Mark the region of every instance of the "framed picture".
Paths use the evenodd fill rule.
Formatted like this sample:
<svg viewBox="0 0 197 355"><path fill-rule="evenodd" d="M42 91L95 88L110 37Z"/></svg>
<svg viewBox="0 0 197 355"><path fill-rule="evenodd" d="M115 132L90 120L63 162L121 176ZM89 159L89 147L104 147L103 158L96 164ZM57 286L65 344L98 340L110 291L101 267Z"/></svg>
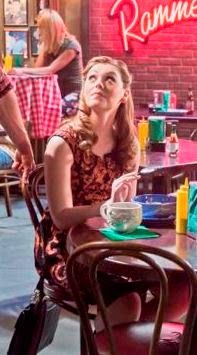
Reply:
<svg viewBox="0 0 197 355"><path fill-rule="evenodd" d="M28 24L28 11L27 6L28 1L26 0L3 0L4 21L4 25L7 26L24 26Z"/></svg>
<svg viewBox="0 0 197 355"><path fill-rule="evenodd" d="M4 31L5 37L5 54L9 54L9 53L13 55L19 55L17 54L23 55L24 58L28 58L28 30L23 30L7 29Z"/></svg>
<svg viewBox="0 0 197 355"><path fill-rule="evenodd" d="M39 31L37 26L31 26L30 29L30 35L31 51L31 56L37 56L39 53L39 43L40 45L39 38Z"/></svg>

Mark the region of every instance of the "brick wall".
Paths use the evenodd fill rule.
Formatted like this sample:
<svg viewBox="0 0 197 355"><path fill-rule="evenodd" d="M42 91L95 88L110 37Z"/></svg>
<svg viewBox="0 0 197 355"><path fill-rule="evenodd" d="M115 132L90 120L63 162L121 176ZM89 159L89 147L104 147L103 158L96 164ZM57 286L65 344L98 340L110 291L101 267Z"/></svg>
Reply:
<svg viewBox="0 0 197 355"><path fill-rule="evenodd" d="M194 96L197 100L197 21L192 20L186 21L170 26L164 28L150 36L146 44L138 42L134 40L131 43L131 52L125 52L123 48L118 17L115 19L110 19L108 15L114 0L89 0L89 51L85 59L98 55L110 55L125 60L128 65L133 76L133 80L132 89L135 105L152 102L152 89L169 89L173 91L177 94L177 103L179 107L184 106L186 99L188 86L192 85L194 92ZM159 4L169 4L171 0L136 0L139 6L139 12L150 11L153 6L155 7ZM123 9L130 17L131 4ZM127 0L128 4L132 0Z"/></svg>

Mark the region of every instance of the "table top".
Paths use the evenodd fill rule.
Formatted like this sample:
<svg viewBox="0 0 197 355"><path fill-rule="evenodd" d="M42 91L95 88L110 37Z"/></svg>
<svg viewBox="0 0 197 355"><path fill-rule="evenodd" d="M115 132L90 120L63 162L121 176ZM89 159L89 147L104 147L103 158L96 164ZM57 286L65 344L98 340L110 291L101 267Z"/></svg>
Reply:
<svg viewBox="0 0 197 355"><path fill-rule="evenodd" d="M137 243L154 246L174 253L190 263L192 265L193 269L197 271L197 239L192 238L186 235L182 235L176 234L174 229L151 229L160 233L160 237L156 238L146 239L131 240L130 243ZM99 232L99 228L104 227L104 220L99 217L89 219L86 223L71 228L68 234L67 243L67 247L69 254L77 247L85 243L96 241L109 241L104 235ZM129 272L129 266L135 267L132 258L121 258L121 265L119 262L117 272L124 269L124 272ZM166 261L164 259L158 258L161 266L165 268L167 272L177 271L178 267L173 264ZM82 262L88 266L88 261L91 256L91 252ZM139 265L136 266L139 268Z"/></svg>
<svg viewBox="0 0 197 355"><path fill-rule="evenodd" d="M144 151L141 152L141 156L140 165L143 168L153 169L155 170L157 169L171 167L176 166L183 166L191 164L196 164L197 166L197 141L193 141L188 139L184 139L180 138L179 141L179 149L178 153L176 157L170 157L167 151L163 152L156 152L148 150Z"/></svg>
<svg viewBox="0 0 197 355"><path fill-rule="evenodd" d="M34 138L43 138L51 136L58 127L60 123L61 117L61 95L57 79L57 75L29 75L26 74L22 75L9 75L9 77L16 93L18 99L19 105L23 119L31 122L31 130L30 135Z"/></svg>

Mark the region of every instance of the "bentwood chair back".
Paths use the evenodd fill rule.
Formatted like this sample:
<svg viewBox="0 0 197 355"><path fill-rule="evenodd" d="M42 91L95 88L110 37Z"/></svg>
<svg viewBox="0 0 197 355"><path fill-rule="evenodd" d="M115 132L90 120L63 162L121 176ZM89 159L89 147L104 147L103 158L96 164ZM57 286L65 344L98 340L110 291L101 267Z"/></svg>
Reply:
<svg viewBox="0 0 197 355"><path fill-rule="evenodd" d="M35 231L39 228L39 223L42 217L45 208L47 204L46 194L45 193L44 170L44 164L39 164L29 175L28 179L28 183L22 185L22 192L29 212L32 223L34 227ZM45 295L55 304L76 315L79 315L78 309L74 300L69 299L63 287L49 283L47 279L44 279L44 283L43 287ZM80 343L81 355L88 355L83 350L85 348L84 343L83 335L80 329ZM88 315L92 320L95 316L94 310L90 310L92 311L88 311Z"/></svg>
<svg viewBox="0 0 197 355"><path fill-rule="evenodd" d="M0 188L3 189L5 203L7 214L8 217L12 216L12 210L10 194L10 187L13 186L20 185L21 181L20 182L20 177L14 170L10 168L11 169L0 169Z"/></svg>
<svg viewBox="0 0 197 355"><path fill-rule="evenodd" d="M99 355L103 354L120 355L126 354L155 355L194 355L194 351L190 353L190 348L197 311L197 277L191 266L179 257L167 251L153 247L133 243L125 242L98 242L88 243L79 247L70 255L67 265L67 276L75 299L78 306L84 333L88 349L87 355ZM118 325L111 326L108 318L107 311L98 279L99 270L104 270L105 262L112 263L111 270L113 275L113 265L115 265L117 271L117 263L121 263L120 256L128 256L139 260L146 264L145 267L151 268L156 274L160 284L160 298L155 320L154 322L145 322L141 321ZM163 318L166 304L168 297L168 280L165 272L156 260L158 256L176 264L180 267L187 276L188 281L190 288L190 301L184 325L179 323L164 323ZM78 275L76 269L76 262L82 262L83 258L88 258L89 262L89 270L90 286L95 296L96 302L104 324L104 330L97 333L92 329L82 295L79 288L78 279ZM114 260L117 256L119 260ZM132 267L131 269L131 279L132 277Z"/></svg>

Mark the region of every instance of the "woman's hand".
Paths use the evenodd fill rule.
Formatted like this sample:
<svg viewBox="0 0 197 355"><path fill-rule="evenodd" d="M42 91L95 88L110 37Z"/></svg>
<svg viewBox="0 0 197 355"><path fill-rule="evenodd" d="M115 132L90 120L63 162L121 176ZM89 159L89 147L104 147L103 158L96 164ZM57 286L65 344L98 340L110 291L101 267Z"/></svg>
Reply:
<svg viewBox="0 0 197 355"><path fill-rule="evenodd" d="M25 69L21 68L11 68L13 69L9 70L8 74L13 75L19 75L23 74L23 70Z"/></svg>
<svg viewBox="0 0 197 355"><path fill-rule="evenodd" d="M34 167L35 169L35 164L32 153L31 151L26 154L22 154L17 150L16 150L15 154L15 158L12 167L14 170L18 171L22 178L22 182L24 182L24 183L28 181L28 176L30 172Z"/></svg>
<svg viewBox="0 0 197 355"><path fill-rule="evenodd" d="M125 174L123 175L119 178L114 180L112 184L112 191L110 200L115 201L113 202L124 201L131 201L131 199L135 196L136 192L137 181L140 177L136 172L132 172L132 173Z"/></svg>

